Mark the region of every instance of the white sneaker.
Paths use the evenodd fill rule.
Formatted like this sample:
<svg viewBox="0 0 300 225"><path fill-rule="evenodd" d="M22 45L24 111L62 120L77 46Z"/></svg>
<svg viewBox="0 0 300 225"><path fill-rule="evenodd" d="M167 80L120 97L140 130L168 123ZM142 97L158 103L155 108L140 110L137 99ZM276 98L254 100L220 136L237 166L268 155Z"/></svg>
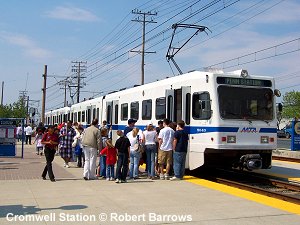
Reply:
<svg viewBox="0 0 300 225"><path fill-rule="evenodd" d="M111 178L106 178L106 181L109 181L110 179Z"/></svg>
<svg viewBox="0 0 300 225"><path fill-rule="evenodd" d="M64 167L66 167L66 163L64 163Z"/></svg>
<svg viewBox="0 0 300 225"><path fill-rule="evenodd" d="M108 180L113 181L114 181L114 178L112 177Z"/></svg>
<svg viewBox="0 0 300 225"><path fill-rule="evenodd" d="M167 174L164 175L165 180L168 180L169 179L169 175Z"/></svg>
<svg viewBox="0 0 300 225"><path fill-rule="evenodd" d="M66 168L70 168L69 164L66 164Z"/></svg>
<svg viewBox="0 0 300 225"><path fill-rule="evenodd" d="M160 174L160 179L163 180L165 179L165 176L162 174Z"/></svg>
<svg viewBox="0 0 300 225"><path fill-rule="evenodd" d="M177 181L181 180L181 179L174 176L175 177L170 178L170 181Z"/></svg>

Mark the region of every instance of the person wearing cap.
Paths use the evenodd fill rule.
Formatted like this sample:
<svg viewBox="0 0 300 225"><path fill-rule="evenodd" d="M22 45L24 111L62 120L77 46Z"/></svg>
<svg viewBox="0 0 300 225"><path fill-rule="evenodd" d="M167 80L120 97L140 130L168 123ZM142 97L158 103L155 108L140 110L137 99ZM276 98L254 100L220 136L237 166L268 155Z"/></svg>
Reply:
<svg viewBox="0 0 300 225"><path fill-rule="evenodd" d="M48 128L48 132L45 133L42 138L41 144L45 145L44 152L44 153L46 160L46 165L42 174L42 177L45 181L46 179L47 171L49 176L49 177L52 182L55 182L55 177L53 173L52 166L52 162L54 159L55 154L56 150L56 146L58 145L58 134L54 133L54 128L53 126L49 126Z"/></svg>
<svg viewBox="0 0 300 225"><path fill-rule="evenodd" d="M127 136L128 133L132 131L135 125L135 124L137 121L133 119L129 119L128 122L128 126L125 127L124 132L124 136Z"/></svg>

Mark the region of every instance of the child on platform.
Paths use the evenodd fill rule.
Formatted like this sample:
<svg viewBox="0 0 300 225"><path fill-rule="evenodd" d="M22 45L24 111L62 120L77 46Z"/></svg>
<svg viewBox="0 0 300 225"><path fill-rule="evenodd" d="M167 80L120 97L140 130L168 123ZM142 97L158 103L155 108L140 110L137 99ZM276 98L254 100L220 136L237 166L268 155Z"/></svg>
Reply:
<svg viewBox="0 0 300 225"><path fill-rule="evenodd" d="M42 143L41 143L43 135L43 134L42 130L38 130L37 135L36 133L35 139L33 143L36 143L36 152L37 150L36 154L39 155L43 155L43 147L44 147Z"/></svg>
<svg viewBox="0 0 300 225"><path fill-rule="evenodd" d="M99 153L102 155L106 155L106 170L107 168L106 175L106 180L111 181L113 181L115 176L114 175L114 165L116 164L117 152L116 148L113 145L111 139L107 139L106 142L106 147Z"/></svg>

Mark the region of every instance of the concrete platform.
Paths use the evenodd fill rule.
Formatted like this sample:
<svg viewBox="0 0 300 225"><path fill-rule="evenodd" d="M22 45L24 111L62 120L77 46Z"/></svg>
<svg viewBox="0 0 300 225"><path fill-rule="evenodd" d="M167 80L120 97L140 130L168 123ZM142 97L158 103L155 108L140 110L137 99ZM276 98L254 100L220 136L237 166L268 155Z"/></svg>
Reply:
<svg viewBox="0 0 300 225"><path fill-rule="evenodd" d="M48 180L33 178L13 180L0 180L0 224L104 224L171 224L232 225L250 224L261 225L269 224L276 225L298 225L300 220L300 206L293 204L288 204L282 201L217 184L196 178L186 177L184 181L175 182L162 180L151 180L143 179L123 184L117 184L111 181L100 180L86 181L82 180L82 169L73 167L69 168L63 168L63 161L56 156L54 172L58 181L53 183ZM25 217L13 217L16 215L30 215L35 221L22 221ZM43 164L35 163L37 171L42 171ZM26 147L26 152L34 154L34 147ZM3 163L7 159L0 158ZM0 168L0 174L4 171Z"/></svg>
<svg viewBox="0 0 300 225"><path fill-rule="evenodd" d="M289 149L275 149L277 150L273 150L272 155L275 156L284 157L291 158L300 159L300 151L292 151Z"/></svg>

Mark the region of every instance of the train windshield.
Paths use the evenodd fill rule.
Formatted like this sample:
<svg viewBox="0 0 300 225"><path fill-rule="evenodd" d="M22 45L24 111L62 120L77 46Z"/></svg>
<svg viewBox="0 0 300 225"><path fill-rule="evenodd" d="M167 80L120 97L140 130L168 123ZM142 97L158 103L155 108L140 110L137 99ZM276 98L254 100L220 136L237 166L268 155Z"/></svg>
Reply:
<svg viewBox="0 0 300 225"><path fill-rule="evenodd" d="M219 106L220 114L222 119L230 119L255 120L263 120L265 121L272 120L274 116L273 113L273 93L271 89L267 88L247 88L224 86L219 86L218 89L219 102Z"/></svg>

